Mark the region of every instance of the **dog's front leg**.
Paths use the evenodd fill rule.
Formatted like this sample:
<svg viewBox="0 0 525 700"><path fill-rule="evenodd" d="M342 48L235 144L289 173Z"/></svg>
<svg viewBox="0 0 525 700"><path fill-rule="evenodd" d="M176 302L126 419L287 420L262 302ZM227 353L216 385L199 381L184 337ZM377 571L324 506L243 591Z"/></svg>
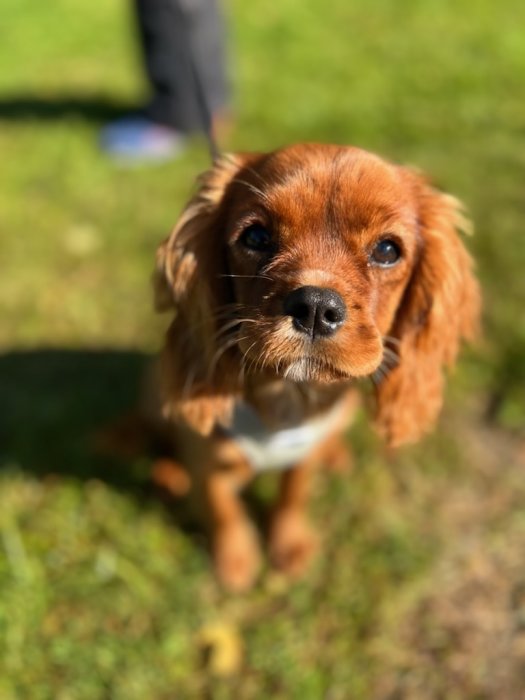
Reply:
<svg viewBox="0 0 525 700"><path fill-rule="evenodd" d="M247 590L252 586L259 572L261 564L260 548L255 529L247 516L239 496L241 490L252 477L252 472L245 460L229 454L230 459L224 461L224 444L213 461L213 467L204 475L201 484L209 527L212 549L216 572L219 580L225 588L234 591Z"/></svg>
<svg viewBox="0 0 525 700"><path fill-rule="evenodd" d="M301 577L314 558L319 547L319 538L308 517L308 504L317 467L323 466L336 471L347 471L348 451L340 433L336 433L323 442L301 463L285 472L281 477L280 492L271 522L269 544L270 557L274 566L293 578Z"/></svg>
<svg viewBox="0 0 525 700"><path fill-rule="evenodd" d="M269 543L270 558L274 566L292 578L300 577L310 564L318 549L319 539L309 520L307 510L316 466L323 462L324 455L332 451L332 440L329 440L307 457L303 462L288 470L282 475L278 500L271 521Z"/></svg>

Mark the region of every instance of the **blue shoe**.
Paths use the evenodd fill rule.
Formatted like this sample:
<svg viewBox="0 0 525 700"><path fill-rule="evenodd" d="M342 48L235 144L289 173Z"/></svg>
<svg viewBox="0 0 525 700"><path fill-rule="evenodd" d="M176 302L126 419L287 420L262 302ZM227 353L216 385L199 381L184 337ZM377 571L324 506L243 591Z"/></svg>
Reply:
<svg viewBox="0 0 525 700"><path fill-rule="evenodd" d="M102 131L100 141L102 149L109 155L117 159L136 162L145 161L165 161L177 156L185 149L185 138L181 133L169 127L155 123L143 117L134 116L123 118L107 125Z"/></svg>

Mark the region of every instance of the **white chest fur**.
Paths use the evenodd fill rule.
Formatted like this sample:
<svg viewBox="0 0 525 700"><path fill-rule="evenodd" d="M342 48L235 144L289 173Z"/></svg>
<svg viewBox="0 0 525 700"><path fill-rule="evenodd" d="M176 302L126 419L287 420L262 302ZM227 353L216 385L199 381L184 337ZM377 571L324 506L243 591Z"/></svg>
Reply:
<svg viewBox="0 0 525 700"><path fill-rule="evenodd" d="M263 471L275 469L285 469L293 466L305 458L310 451L336 428L344 406L338 403L326 412L297 426L275 431L266 427L252 408L244 403L239 403L236 407L232 424L228 431L230 435L238 444L256 471Z"/></svg>

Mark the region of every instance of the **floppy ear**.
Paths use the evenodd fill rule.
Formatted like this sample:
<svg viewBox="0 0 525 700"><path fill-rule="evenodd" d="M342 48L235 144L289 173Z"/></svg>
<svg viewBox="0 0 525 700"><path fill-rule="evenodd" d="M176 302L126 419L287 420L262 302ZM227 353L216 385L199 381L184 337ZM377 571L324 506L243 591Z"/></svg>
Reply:
<svg viewBox="0 0 525 700"><path fill-rule="evenodd" d="M478 329L480 306L480 291L472 269L474 264L458 235L459 230L468 231L469 223L462 214L460 203L452 197L432 189L421 176L403 169L403 175L414 190L418 209L419 231L421 238L420 254L406 289L392 328L388 334L399 340L399 364L390 371L379 385L377 391L379 428L392 446L415 441L432 426L441 408L444 380L443 369L454 364L462 339L471 339Z"/></svg>
<svg viewBox="0 0 525 700"><path fill-rule="evenodd" d="M183 421L202 434L209 434L217 421L227 423L232 411L234 390L230 379L233 373L227 369L227 356L215 363L217 348L217 310L229 301L226 297L227 286L221 277L223 258L220 248L220 223L218 213L225 190L237 171L242 167L243 159L239 156L225 156L199 178L197 192L186 206L170 236L158 247L153 278L155 308L159 311L174 310L175 316L167 333L166 342L161 358L161 396L164 417Z"/></svg>

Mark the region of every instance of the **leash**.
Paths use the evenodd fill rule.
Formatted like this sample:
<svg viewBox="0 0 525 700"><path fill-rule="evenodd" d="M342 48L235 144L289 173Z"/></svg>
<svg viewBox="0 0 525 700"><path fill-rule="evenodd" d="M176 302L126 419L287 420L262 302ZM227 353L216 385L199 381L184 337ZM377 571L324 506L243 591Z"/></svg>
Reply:
<svg viewBox="0 0 525 700"><path fill-rule="evenodd" d="M211 109L206 96L202 74L196 52L192 43L192 36L190 30L190 19L186 10L183 6L184 2L176 2L180 13L179 17L185 29L186 45L186 51L191 79L193 83L197 107L200 114L201 124L207 143L208 149L212 163L216 161L220 155L220 151L213 132L213 117Z"/></svg>
<svg viewBox="0 0 525 700"><path fill-rule="evenodd" d="M188 46L190 50L190 64L193 76L193 80L195 88L195 94L198 106L201 116L202 125L212 163L218 159L220 152L213 131L213 118L206 96L200 71L191 46L191 42L188 35Z"/></svg>

